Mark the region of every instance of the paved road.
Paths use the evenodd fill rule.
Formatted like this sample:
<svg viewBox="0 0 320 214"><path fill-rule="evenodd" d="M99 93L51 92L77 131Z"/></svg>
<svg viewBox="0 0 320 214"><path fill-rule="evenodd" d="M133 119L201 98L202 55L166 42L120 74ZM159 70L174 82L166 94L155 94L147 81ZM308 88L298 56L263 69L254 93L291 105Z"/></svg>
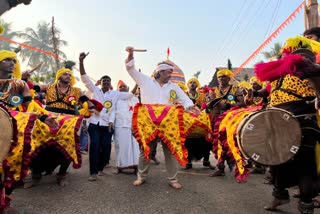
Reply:
<svg viewBox="0 0 320 214"><path fill-rule="evenodd" d="M71 169L68 178L69 185L63 188L56 185L54 176L45 176L40 185L29 189L18 188L14 191L12 206L16 208L19 213L32 214L56 213L63 214L75 213L82 214L86 213L131 214L172 214L204 214L218 213L231 214L235 213L240 214L249 214L270 213L263 210L263 206L271 200L271 186L263 184L264 175L252 175L246 184L237 184L229 171L225 177L213 178L209 177L210 170L202 168L201 162L196 162L193 169L189 170L180 169L179 178L184 187L180 190L175 190L168 186L166 178L166 173L161 148L158 148L158 154L161 164L159 165L152 165L149 178L145 184L139 187L132 186L132 182L136 179L134 175L129 173L116 175L114 174L115 168L110 168L106 169L107 176L99 177L98 182L91 182L87 181L88 175L88 155L83 155L83 167L77 170ZM278 213L297 213L297 199L292 199L290 205L284 205Z"/></svg>

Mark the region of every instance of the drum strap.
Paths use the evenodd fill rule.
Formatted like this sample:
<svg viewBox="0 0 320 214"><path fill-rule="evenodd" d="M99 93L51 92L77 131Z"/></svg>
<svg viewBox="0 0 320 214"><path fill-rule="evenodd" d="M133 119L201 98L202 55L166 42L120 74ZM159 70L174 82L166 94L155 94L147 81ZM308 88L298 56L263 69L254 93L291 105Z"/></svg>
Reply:
<svg viewBox="0 0 320 214"><path fill-rule="evenodd" d="M307 97L304 97L291 91L287 89L281 88L283 82L283 78L280 78L278 81L276 86L274 90L273 91L279 90L288 94L296 97L302 100L310 100L305 98Z"/></svg>
<svg viewBox="0 0 320 214"><path fill-rule="evenodd" d="M296 97L303 100L306 98L293 92L289 90L281 88L277 89L281 91L282 91L288 94Z"/></svg>
<svg viewBox="0 0 320 214"><path fill-rule="evenodd" d="M32 97L30 96L26 96L24 97L23 98L23 103L29 102L32 101Z"/></svg>
<svg viewBox="0 0 320 214"><path fill-rule="evenodd" d="M231 85L228 90L226 94L223 94L221 90L219 90L220 95L223 95L222 99L226 99L230 92L233 86Z"/></svg>

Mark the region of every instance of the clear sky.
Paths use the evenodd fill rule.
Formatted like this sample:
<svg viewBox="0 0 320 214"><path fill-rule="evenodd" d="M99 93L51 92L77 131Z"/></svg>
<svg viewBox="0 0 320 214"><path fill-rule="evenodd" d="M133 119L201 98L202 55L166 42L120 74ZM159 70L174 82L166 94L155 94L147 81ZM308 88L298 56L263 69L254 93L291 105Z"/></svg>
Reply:
<svg viewBox="0 0 320 214"><path fill-rule="evenodd" d="M27 6L21 5L4 14L1 18L8 22L13 22L13 30L19 31L29 27L35 28L39 21L50 22L53 15L56 25L61 31L61 38L69 42L68 46L62 49L67 55L68 59L78 61L78 56L81 51L90 52L85 62L87 73L96 80L105 74L110 76L115 87L120 78L132 87L134 83L125 70L124 61L126 57L125 47L129 45L138 48L144 48L149 50L145 53L139 53L135 55L136 67L141 69L145 74L151 74L157 63L166 59L166 50L169 46L171 51L170 59L178 65L184 72L187 80L198 71L202 71L199 77L201 84L207 84L211 79L216 67L226 66L228 57L235 68L239 66L298 6L303 0L185 0L57 0L33 0L31 4ZM296 17L279 35L264 51L270 51L270 47L276 42L283 42L288 38L300 34L304 31L304 20L303 9ZM260 61L264 57L258 56L255 61ZM249 65L253 66L254 62Z"/></svg>

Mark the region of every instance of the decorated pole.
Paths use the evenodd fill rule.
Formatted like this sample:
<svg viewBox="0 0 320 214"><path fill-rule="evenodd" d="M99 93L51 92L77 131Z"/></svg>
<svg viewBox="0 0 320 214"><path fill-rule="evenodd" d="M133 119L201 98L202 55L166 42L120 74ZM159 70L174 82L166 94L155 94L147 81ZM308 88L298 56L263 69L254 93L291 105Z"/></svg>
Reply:
<svg viewBox="0 0 320 214"><path fill-rule="evenodd" d="M307 3L308 1L307 5L305 2L304 6L305 10L304 9L305 21L305 30L313 27L317 27L319 24L319 17L318 8L318 4L317 0L308 0Z"/></svg>

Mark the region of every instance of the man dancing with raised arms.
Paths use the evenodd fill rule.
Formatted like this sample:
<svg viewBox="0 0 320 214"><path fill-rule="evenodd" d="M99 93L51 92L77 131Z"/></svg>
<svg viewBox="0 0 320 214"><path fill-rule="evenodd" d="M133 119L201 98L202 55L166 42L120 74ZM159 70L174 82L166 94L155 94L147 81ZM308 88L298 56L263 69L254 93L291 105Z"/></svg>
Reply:
<svg viewBox="0 0 320 214"><path fill-rule="evenodd" d="M89 181L97 181L97 176L105 176L103 169L109 165L110 156L111 152L111 143L113 132L113 121L110 120L111 112L115 111L115 104L118 99L128 99L133 97L133 94L128 92L122 92L116 91L111 89L111 79L109 76L105 75L100 78L101 83L101 87L96 86L90 79L85 70L84 64L84 60L88 54L80 53L79 58L79 64L80 68L81 80L85 85L89 91L93 94L93 98L103 104L103 109L98 113L93 113L89 119L89 125L88 130L90 137L89 161L90 171Z"/></svg>
<svg viewBox="0 0 320 214"><path fill-rule="evenodd" d="M157 65L155 73L153 78L150 77L136 70L134 64L134 59L133 55L134 49L133 47L127 47L126 50L128 53L128 57L126 60L126 67L129 74L135 81L141 89L141 103L146 104L155 104L174 105L170 98L170 91L174 90L177 94L177 98L175 101L182 105L186 110L199 114L200 113L198 109L188 97L180 88L179 86L170 82L171 75L173 71L173 67L169 64L165 62L162 62ZM182 185L178 181L177 177L178 171L178 167L177 162L172 154L166 144L162 142L169 182L170 186L176 189L181 189ZM134 181L133 185L138 186L142 185L145 181L149 170L150 161L147 161L144 156L144 152L141 150L139 158L138 171L137 176L137 180ZM151 151L156 145L157 141L155 140L149 143Z"/></svg>

